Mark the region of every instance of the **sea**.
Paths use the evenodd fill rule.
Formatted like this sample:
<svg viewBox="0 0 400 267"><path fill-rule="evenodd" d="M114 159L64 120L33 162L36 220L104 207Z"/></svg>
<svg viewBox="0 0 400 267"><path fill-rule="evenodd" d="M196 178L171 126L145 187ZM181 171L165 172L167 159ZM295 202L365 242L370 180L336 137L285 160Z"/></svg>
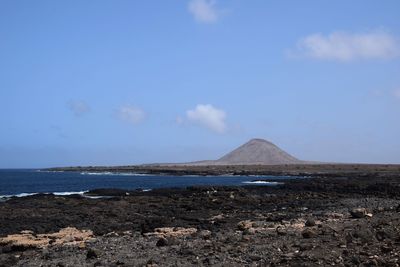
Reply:
<svg viewBox="0 0 400 267"><path fill-rule="evenodd" d="M93 189L108 188L124 189L129 190L141 189L146 191L158 188L179 188L191 186L215 186L219 185L236 186L253 185L275 186L283 183L286 179L295 177L281 176L230 176L226 175L222 176L177 176L155 175L147 175L135 173L117 173L105 172L101 173L81 172L57 172L43 171L35 169L0 169L0 199L6 199L13 196L20 197L41 193L51 193L57 195L83 194L88 191Z"/></svg>

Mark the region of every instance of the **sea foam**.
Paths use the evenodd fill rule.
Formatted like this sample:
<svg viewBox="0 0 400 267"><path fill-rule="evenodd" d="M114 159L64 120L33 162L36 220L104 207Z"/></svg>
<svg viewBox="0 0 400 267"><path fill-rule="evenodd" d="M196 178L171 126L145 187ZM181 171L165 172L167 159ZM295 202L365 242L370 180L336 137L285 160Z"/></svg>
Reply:
<svg viewBox="0 0 400 267"><path fill-rule="evenodd" d="M58 196L78 195L83 195L89 191L78 191L76 192L50 192L52 193L47 192L43 192L27 193L22 193L11 195L0 195L0 199L8 199L14 197L18 197L18 198L22 197L26 197L41 194L52 194Z"/></svg>
<svg viewBox="0 0 400 267"><path fill-rule="evenodd" d="M149 174L131 173L133 172L128 173L112 172L83 172L79 173L82 175L86 175L103 176L149 176Z"/></svg>
<svg viewBox="0 0 400 267"><path fill-rule="evenodd" d="M282 182L270 181L246 181L241 183L248 184L252 184L267 185L278 185L283 184Z"/></svg>

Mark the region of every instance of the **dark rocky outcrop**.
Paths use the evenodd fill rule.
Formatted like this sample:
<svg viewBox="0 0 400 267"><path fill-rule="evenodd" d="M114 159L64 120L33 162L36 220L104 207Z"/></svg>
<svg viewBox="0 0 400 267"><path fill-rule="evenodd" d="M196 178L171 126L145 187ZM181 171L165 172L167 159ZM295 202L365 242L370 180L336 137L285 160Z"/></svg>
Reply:
<svg viewBox="0 0 400 267"><path fill-rule="evenodd" d="M400 177L371 176L365 177L335 177L289 180L283 185L272 187L249 186L243 187L192 187L184 189L159 189L148 192L117 190L93 190L92 195L103 193L111 194L112 198L93 199L50 195L37 195L24 198L13 198L0 204L0 237L30 229L36 237L55 233L68 226L93 231L94 236L78 246L62 245L52 242L44 249L14 247L8 243L0 245L0 266L122 266L197 266L205 265L228 266L332 266L398 266L400 250L400 214L397 210L400 204ZM351 212L359 212L359 213L354 217Z"/></svg>

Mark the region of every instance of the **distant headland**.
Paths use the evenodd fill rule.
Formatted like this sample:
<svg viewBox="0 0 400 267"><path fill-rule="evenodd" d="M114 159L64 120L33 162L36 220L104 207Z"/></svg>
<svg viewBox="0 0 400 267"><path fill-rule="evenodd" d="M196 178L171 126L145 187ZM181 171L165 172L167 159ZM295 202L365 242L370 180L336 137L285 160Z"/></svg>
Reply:
<svg viewBox="0 0 400 267"><path fill-rule="evenodd" d="M255 138L240 146L227 154L216 160L210 160L182 163L159 163L123 166L86 166L60 167L44 169L48 171L106 172L125 173L129 172L134 173L158 175L266 175L321 176L345 176L351 173L352 175L357 174L363 176L373 175L384 172L386 175L400 171L400 165L386 164L371 164L325 163L300 160L286 152L271 142L263 139Z"/></svg>

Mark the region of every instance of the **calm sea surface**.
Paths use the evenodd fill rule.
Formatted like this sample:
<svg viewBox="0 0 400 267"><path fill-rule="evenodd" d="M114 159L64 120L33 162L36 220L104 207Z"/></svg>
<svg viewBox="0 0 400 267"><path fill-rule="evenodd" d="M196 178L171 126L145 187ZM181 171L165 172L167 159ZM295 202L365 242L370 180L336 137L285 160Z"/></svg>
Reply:
<svg viewBox="0 0 400 267"><path fill-rule="evenodd" d="M88 190L102 188L137 189L143 189L145 190L157 188L182 187L197 185L244 185L249 184L272 185L276 185L276 183L260 182L254 182L258 179L286 179L290 177L281 176L277 177L273 176L208 176L204 177L196 176L166 176L129 174L113 173L61 172L44 172L37 170L8 170L4 169L0 171L0 196L23 196L27 194L38 193L54 193L63 194L82 193Z"/></svg>

